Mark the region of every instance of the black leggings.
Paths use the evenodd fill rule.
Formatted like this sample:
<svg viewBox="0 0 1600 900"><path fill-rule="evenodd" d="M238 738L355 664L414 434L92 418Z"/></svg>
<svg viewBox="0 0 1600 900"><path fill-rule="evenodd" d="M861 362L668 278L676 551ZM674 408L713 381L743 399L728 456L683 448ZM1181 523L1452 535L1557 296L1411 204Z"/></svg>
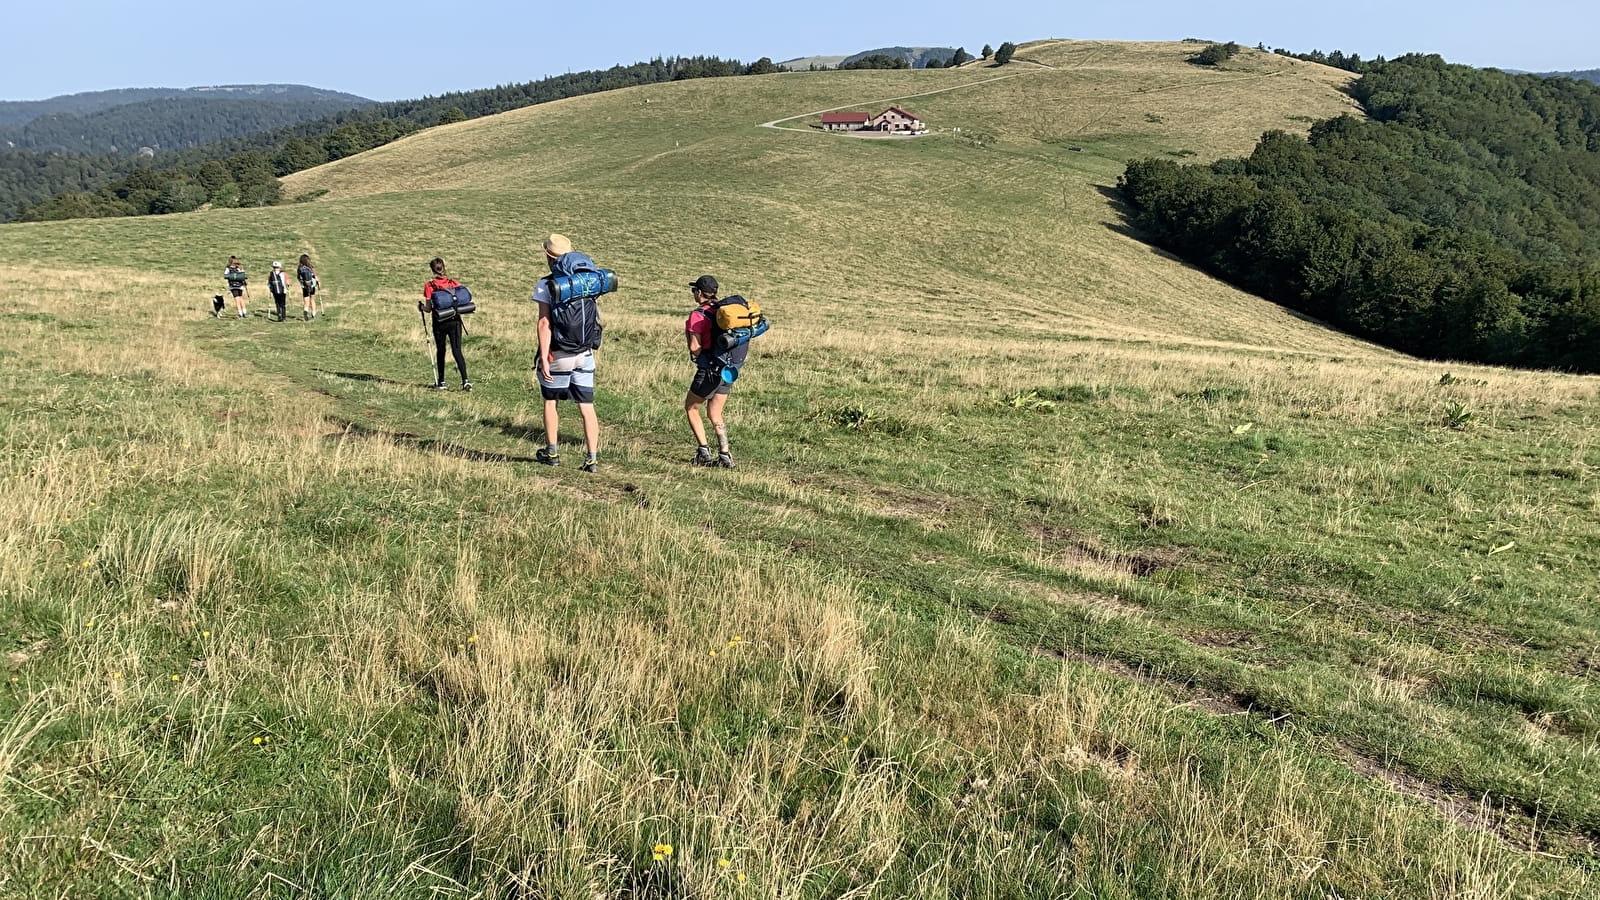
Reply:
<svg viewBox="0 0 1600 900"><path fill-rule="evenodd" d="M436 355L437 383L443 383L445 374L445 363L446 343L447 339L462 381L468 381L467 368L462 349L462 323L459 316L445 322L434 322L433 327Z"/></svg>

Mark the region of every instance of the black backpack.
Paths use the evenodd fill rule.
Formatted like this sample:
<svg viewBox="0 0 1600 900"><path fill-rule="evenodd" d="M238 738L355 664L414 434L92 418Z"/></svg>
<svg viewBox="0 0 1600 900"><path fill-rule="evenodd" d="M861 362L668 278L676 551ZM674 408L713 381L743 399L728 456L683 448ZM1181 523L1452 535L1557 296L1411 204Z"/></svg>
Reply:
<svg viewBox="0 0 1600 900"><path fill-rule="evenodd" d="M595 350L601 346L603 326L600 320L597 297L579 297L560 302L555 302L554 284L546 284L551 291L552 300L549 311L552 349L567 353L577 353Z"/></svg>

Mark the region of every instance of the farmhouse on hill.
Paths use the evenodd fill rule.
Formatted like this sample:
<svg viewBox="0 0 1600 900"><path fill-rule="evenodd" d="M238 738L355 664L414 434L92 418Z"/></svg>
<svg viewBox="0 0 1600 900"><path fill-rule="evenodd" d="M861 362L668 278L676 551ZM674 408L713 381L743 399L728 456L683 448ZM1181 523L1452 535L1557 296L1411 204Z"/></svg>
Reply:
<svg viewBox="0 0 1600 900"><path fill-rule="evenodd" d="M871 119L870 114L863 112L834 112L836 113L822 113L822 129L828 131L844 131L859 130L865 128Z"/></svg>
<svg viewBox="0 0 1600 900"><path fill-rule="evenodd" d="M820 127L826 131L875 132L906 135L925 134L927 130L926 124L913 114L897 106L891 106L875 117L863 112L831 112L822 114Z"/></svg>

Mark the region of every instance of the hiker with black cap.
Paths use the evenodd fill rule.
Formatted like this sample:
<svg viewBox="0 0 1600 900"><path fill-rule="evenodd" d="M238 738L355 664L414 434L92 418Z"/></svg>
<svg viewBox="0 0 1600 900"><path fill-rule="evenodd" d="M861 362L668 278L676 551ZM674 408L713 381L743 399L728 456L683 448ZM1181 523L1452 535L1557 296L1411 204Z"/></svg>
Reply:
<svg viewBox="0 0 1600 900"><path fill-rule="evenodd" d="M718 302L719 283L713 275L703 275L689 284L696 305L685 322L685 333L690 357L697 367L685 400L685 412L698 449L691 461L693 465L732 468L737 465L731 455L724 410L735 378L747 359L750 344L743 343L726 350L718 350L713 343L716 331L715 312ZM714 454L708 445L701 413L701 406L705 406L718 441L718 451Z"/></svg>
<svg viewBox="0 0 1600 900"><path fill-rule="evenodd" d="M550 234L542 243L551 276L538 278L532 298L538 305L538 353L536 364L544 406L544 418L547 446L536 450L535 457L539 462L552 466L559 465L558 402L567 399L577 404L583 425L587 459L579 468L587 473L598 470L599 425L594 406L595 370L595 350L599 348L601 328L596 295L562 300L552 288L556 276L569 276L576 270L594 271L593 260L574 250L570 239L560 234Z"/></svg>

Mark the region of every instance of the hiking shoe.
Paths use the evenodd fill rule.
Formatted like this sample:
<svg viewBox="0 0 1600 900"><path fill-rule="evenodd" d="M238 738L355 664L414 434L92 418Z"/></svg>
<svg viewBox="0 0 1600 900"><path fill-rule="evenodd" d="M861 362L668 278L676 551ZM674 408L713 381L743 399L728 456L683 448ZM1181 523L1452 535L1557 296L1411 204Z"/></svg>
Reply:
<svg viewBox="0 0 1600 900"><path fill-rule="evenodd" d="M471 381L463 381L462 383L461 390L464 392L471 392L473 388Z"/></svg>
<svg viewBox="0 0 1600 900"><path fill-rule="evenodd" d="M697 448L696 453L691 462L694 466L709 466L714 465L716 461L716 457L708 447L702 445Z"/></svg>
<svg viewBox="0 0 1600 900"><path fill-rule="evenodd" d="M303 309L302 313L303 321L309 321L311 317L310 311Z"/></svg>
<svg viewBox="0 0 1600 900"><path fill-rule="evenodd" d="M559 452L555 453L549 452L547 448L541 448L536 449L535 456L536 461L549 466L559 466L560 458Z"/></svg>
<svg viewBox="0 0 1600 900"><path fill-rule="evenodd" d="M729 452L720 452L717 456L714 465L721 468L736 468L738 464L734 461Z"/></svg>
<svg viewBox="0 0 1600 900"><path fill-rule="evenodd" d="M442 391L447 390L447 385L441 381L435 383L430 386L430 390Z"/></svg>
<svg viewBox="0 0 1600 900"><path fill-rule="evenodd" d="M594 473L598 471L598 460L587 460L579 468L580 471L588 473Z"/></svg>

